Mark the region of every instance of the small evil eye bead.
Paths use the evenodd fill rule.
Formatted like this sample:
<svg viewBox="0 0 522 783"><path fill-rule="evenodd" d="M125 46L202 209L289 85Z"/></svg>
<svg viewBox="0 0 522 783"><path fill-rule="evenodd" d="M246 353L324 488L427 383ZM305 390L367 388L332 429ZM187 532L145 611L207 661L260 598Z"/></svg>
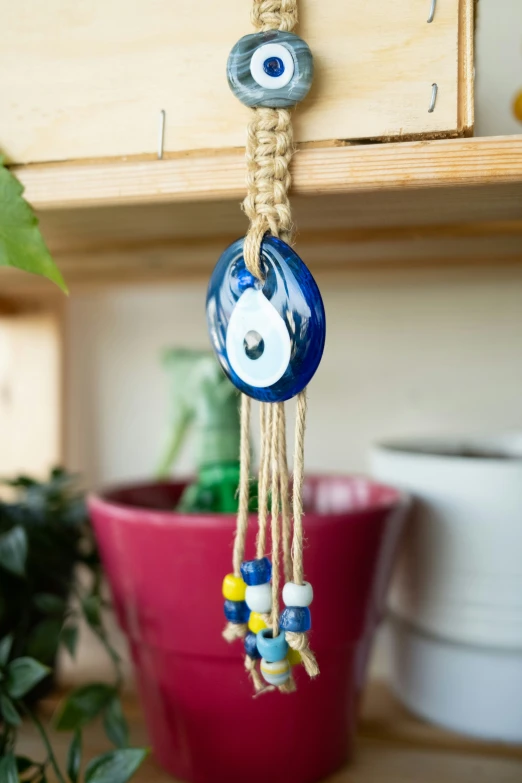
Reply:
<svg viewBox="0 0 522 783"><path fill-rule="evenodd" d="M286 631L301 633L309 631L311 627L311 614L308 607L293 606L289 607L287 606L280 615L280 628Z"/></svg>
<svg viewBox="0 0 522 783"><path fill-rule="evenodd" d="M258 650L256 633L248 632L244 638L244 647L246 655L253 659L257 659L262 656Z"/></svg>
<svg viewBox="0 0 522 783"><path fill-rule="evenodd" d="M263 677L268 683L277 686L283 685L290 677L291 666L287 658L274 662L269 662L262 658L260 665L260 670Z"/></svg>
<svg viewBox="0 0 522 783"><path fill-rule="evenodd" d="M247 561L243 561L240 567L241 574L244 582L249 586L261 585L270 582L272 571L271 561L266 557L262 558Z"/></svg>
<svg viewBox="0 0 522 783"><path fill-rule="evenodd" d="M299 664L303 661L301 655L299 651L289 647L287 655L287 659L292 667Z"/></svg>
<svg viewBox="0 0 522 783"><path fill-rule="evenodd" d="M261 614L270 612L272 608L272 591L270 583L263 584L252 586L247 586L245 596L245 600L250 610Z"/></svg>
<svg viewBox="0 0 522 783"><path fill-rule="evenodd" d="M312 585L308 582L304 582L300 585L292 582L287 582L284 586L282 593L282 596L285 606L306 607L312 603L313 599L313 590Z"/></svg>
<svg viewBox="0 0 522 783"><path fill-rule="evenodd" d="M223 581L222 592L225 599L233 601L244 601L245 597L246 585L243 579L232 574L227 574Z"/></svg>
<svg viewBox="0 0 522 783"><path fill-rule="evenodd" d="M287 657L289 647L286 641L284 632L280 632L276 637L273 637L272 629L266 628L258 632L257 637L257 648L261 656L265 661L272 662L280 661Z"/></svg>
<svg viewBox="0 0 522 783"><path fill-rule="evenodd" d="M263 618L258 612L252 611L248 620L248 627L251 632L256 635L258 632L267 627L265 622Z"/></svg>
<svg viewBox="0 0 522 783"><path fill-rule="evenodd" d="M225 600L224 605L224 612L226 619L230 622L237 624L243 624L247 623L249 619L250 611L245 601L239 601Z"/></svg>
<svg viewBox="0 0 522 783"><path fill-rule="evenodd" d="M227 65L227 78L232 91L241 102L248 106L278 108L294 106L305 97L311 86L313 75L313 57L308 45L298 36L292 33L281 31L270 31L246 35L237 42L230 53Z"/></svg>
<svg viewBox="0 0 522 783"><path fill-rule="evenodd" d="M263 402L283 402L295 396L307 386L320 364L325 342L326 324L323 302L317 285L309 270L291 247L277 237L266 235L261 243L260 258L264 279L248 285L248 276L244 275L245 263L243 253L244 239L239 239L223 252L211 276L207 294L207 322L212 345L223 370L235 386L246 395ZM245 582L250 585L247 574L243 570L242 575Z"/></svg>

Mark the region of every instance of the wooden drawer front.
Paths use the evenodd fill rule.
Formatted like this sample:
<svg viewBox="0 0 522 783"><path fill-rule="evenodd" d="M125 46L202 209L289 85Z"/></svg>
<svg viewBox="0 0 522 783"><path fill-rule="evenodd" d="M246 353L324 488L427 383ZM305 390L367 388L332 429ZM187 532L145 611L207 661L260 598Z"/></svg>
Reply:
<svg viewBox="0 0 522 783"><path fill-rule="evenodd" d="M228 52L239 37L252 31L249 19L250 0L76 0L1 0L3 38L0 53L0 148L12 163L130 155L156 155L160 109L166 110L165 153L243 146L248 112L229 91L225 75ZM465 132L471 121L471 0L437 0L434 21L428 25L429 0L301 0L300 35L307 40L315 56L316 73L312 90L296 116L296 138L300 142L433 134L450 135ZM435 111L428 113L433 82L439 86Z"/></svg>

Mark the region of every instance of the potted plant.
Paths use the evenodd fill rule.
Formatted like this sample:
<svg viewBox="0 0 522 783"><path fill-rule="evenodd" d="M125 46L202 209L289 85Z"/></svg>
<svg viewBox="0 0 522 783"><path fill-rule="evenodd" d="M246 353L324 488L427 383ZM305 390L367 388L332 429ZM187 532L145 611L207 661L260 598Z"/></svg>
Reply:
<svg viewBox="0 0 522 783"><path fill-rule="evenodd" d="M212 357L198 352L173 351L166 358L173 385L171 429L165 450L161 481L120 487L90 497L88 503L119 619L129 641L148 730L158 761L177 778L198 783L237 783L266 781L266 766L253 759L253 748L270 749L271 764L277 771L277 779L311 783L334 771L348 758L371 639L380 616L394 552L405 509L405 497L394 490L359 477L310 477L305 486L307 553L307 576L315 590L313 640L322 673L313 681L296 669L297 693L286 696L267 694L253 700L251 682L241 664L244 656L242 640L228 645L222 636L224 622L221 583L229 569L237 504L239 424L236 393ZM191 422L197 435L197 477L192 486L166 477ZM246 551L254 551L254 518L250 520Z"/></svg>
<svg viewBox="0 0 522 783"><path fill-rule="evenodd" d="M119 657L110 642L103 623L102 570L86 514L83 497L77 486L76 478L56 468L45 483L23 476L7 483L15 494L14 499L0 504L0 782L13 783L19 779L39 783L46 783L48 770L52 770L58 783L78 783L80 778L82 729L88 722L101 716L107 736L116 749L89 761L84 770L84 783L125 783L134 773L147 753L146 749L129 747L128 728L122 712L119 694L122 680ZM58 708L55 723L57 729L72 732L66 771L60 768L45 728L38 716L35 704L44 687L50 688L58 648L62 646L74 657L78 636L78 621L82 615L108 654L114 666L113 683L87 683L69 694ZM17 734L23 715L32 720L41 736L46 755L42 762L18 756L16 752ZM88 569L89 579L77 580L77 565Z"/></svg>

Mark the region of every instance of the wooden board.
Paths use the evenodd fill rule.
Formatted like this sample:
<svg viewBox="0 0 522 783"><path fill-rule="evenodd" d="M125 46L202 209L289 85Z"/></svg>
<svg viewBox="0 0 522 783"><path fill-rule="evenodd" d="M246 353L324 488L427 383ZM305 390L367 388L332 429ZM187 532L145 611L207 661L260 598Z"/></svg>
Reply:
<svg viewBox="0 0 522 783"><path fill-rule="evenodd" d="M425 723L413 717L391 696L388 686L383 683L372 683L367 690L354 761L323 783L443 783L476 783L480 780L489 783L519 783L522 778L522 748L483 743L467 739ZM130 696L125 705L125 711L130 723L132 740L137 744L148 744L138 703ZM172 778L159 768L153 758L149 758L133 779L134 783L175 783ZM99 726L84 731L84 758L89 758L108 749L108 744ZM31 726L23 725L20 752L39 759L43 756L39 739ZM52 741L59 758L64 758L69 740L69 735L55 734ZM42 712L49 718L57 703L51 700L43 705Z"/></svg>
<svg viewBox="0 0 522 783"><path fill-rule="evenodd" d="M0 147L10 162L29 162L156 154L160 110L166 111L165 152L242 147L249 113L230 92L225 76L226 57L236 40L251 31L249 0L228 0L227 5L205 0L196 5L179 0L95 0L79 3L62 0L1 0L3 38L0 53ZM315 53L316 73L312 90L295 115L296 139L301 142L338 139L388 138L421 135L453 135L469 133L473 122L472 53L473 0L438 0L434 20L428 25L429 0L395 0L391 6L380 0L330 0L323 2L300 0L300 33ZM433 82L439 85L435 111L428 113Z"/></svg>
<svg viewBox="0 0 522 783"><path fill-rule="evenodd" d="M485 139L467 139L346 146L301 148L294 159L292 206L297 230L297 249L317 276L332 273L449 265L495 264L499 267L522 263L522 136ZM38 210L44 235L73 292L80 286L98 286L207 276L225 246L245 232L247 224L239 203L244 193L244 163L242 150L153 161L45 164L15 167L15 173L26 186L26 195ZM0 273L4 291L22 297L33 291L54 293L54 286L29 275L2 269Z"/></svg>

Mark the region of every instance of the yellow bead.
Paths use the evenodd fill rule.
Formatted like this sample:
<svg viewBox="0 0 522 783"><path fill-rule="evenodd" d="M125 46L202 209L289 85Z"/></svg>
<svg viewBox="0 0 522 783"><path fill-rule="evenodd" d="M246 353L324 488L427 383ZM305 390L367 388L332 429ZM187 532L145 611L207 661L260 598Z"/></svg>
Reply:
<svg viewBox="0 0 522 783"><path fill-rule="evenodd" d="M225 599L233 601L244 601L245 599L246 584L241 577L238 577L233 574L227 574L223 581L222 592Z"/></svg>
<svg viewBox="0 0 522 783"><path fill-rule="evenodd" d="M297 665L302 662L302 658L299 651L289 648L287 655L287 658L291 666Z"/></svg>
<svg viewBox="0 0 522 783"><path fill-rule="evenodd" d="M263 619L262 615L256 612L251 612L250 617L248 623L248 627L252 632L256 634L267 627Z"/></svg>
<svg viewBox="0 0 522 783"><path fill-rule="evenodd" d="M516 119L522 122L522 89L515 97L513 104L513 113Z"/></svg>

